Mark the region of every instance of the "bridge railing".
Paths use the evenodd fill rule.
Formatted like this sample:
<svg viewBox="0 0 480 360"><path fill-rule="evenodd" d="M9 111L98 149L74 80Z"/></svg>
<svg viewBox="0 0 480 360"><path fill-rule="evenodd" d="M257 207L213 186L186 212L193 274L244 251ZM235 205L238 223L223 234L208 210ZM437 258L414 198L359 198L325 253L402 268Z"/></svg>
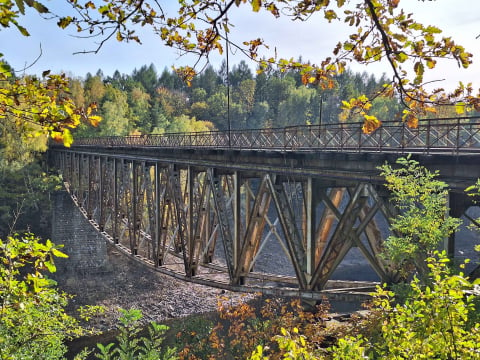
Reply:
<svg viewBox="0 0 480 360"><path fill-rule="evenodd" d="M170 133L159 135L141 135L116 137L75 138L74 146L140 147L187 148L228 148L248 150L259 150L266 149L292 151L324 150L418 152L426 153L435 152L480 152L480 117L464 117L421 120L416 128L411 128L400 122L384 122L380 128L368 135L362 132L362 122L295 126L280 128L241 130L180 133Z"/></svg>

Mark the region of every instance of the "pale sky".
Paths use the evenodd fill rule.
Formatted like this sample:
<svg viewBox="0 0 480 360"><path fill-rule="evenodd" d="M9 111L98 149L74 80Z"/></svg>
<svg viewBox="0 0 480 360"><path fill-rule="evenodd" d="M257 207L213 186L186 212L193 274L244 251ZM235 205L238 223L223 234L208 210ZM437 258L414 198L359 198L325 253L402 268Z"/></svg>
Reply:
<svg viewBox="0 0 480 360"><path fill-rule="evenodd" d="M44 69L83 77L88 72L93 74L101 68L105 75L111 75L116 70L129 75L136 68L153 63L159 73L166 67L193 64L193 60L185 57L179 58L173 49L163 46L155 35L147 32L140 33L143 44L139 45L134 43L122 44L113 39L102 48L99 54L72 54L75 52L97 48L94 41L75 38L73 30L60 30L53 21L47 21L32 12L20 21L32 34L28 38L21 36L16 29L0 29L0 50L11 65L18 70L33 62L42 51L40 59L26 73L41 73ZM237 26L232 29L231 40L239 39L244 40L260 37L270 44L271 56L275 48L279 56L296 58L301 57L314 63L318 63L330 54L335 44L353 30L341 24L330 24L312 19L305 23L293 22L287 18L277 19L266 13L254 14L245 7L244 11L234 11L230 17ZM439 85L447 86L455 83L459 80L466 82L473 82L475 87L480 87L480 38L476 39L480 32L480 0L439 0L433 1L401 0L400 5L408 12L412 12L417 20L427 25L436 25L442 29L444 35L451 36L458 43L474 54L474 62L468 70L461 69L453 62L439 66L439 70L431 79L447 79ZM382 72L388 72L388 68L380 66L371 66L364 68L352 65L354 71L365 71L380 76ZM239 53L230 55L230 62L235 63L246 59ZM217 70L224 57L216 56L210 60ZM44 1L50 9L61 4L60 0Z"/></svg>

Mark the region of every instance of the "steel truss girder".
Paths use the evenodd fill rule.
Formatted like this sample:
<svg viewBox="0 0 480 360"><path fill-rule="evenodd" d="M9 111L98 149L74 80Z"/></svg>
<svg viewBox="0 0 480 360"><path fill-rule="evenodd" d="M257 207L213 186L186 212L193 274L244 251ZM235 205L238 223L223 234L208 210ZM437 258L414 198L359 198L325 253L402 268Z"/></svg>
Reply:
<svg viewBox="0 0 480 360"><path fill-rule="evenodd" d="M262 252L269 251L268 238L279 242L286 254L286 266L293 270L291 281L282 276L282 283L294 281L300 291L321 291L351 247L357 246L383 282L394 280L396 275L389 270L388 264L379 255L382 249L382 235L375 222L375 216L391 216L391 207L385 197L371 184L359 183L354 187L331 186L322 179L303 176L289 176L266 172L225 172L214 168L179 165L159 160L137 160L68 151L55 151L55 164L63 174L69 190L90 219L122 249L156 267L182 273L186 277L206 277L211 273L204 269L223 269L231 286L248 286L251 279L260 276L254 270ZM276 281L275 268L271 274L262 274L263 278Z"/></svg>

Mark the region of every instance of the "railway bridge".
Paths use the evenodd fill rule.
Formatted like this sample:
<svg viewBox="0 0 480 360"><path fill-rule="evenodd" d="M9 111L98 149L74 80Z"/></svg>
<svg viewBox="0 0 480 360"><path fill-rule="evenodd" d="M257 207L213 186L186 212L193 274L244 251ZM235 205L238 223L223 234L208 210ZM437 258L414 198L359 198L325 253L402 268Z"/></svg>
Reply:
<svg viewBox="0 0 480 360"><path fill-rule="evenodd" d="M480 178L480 118L423 120L415 130L401 123L385 123L371 135L363 134L360 123L301 126L271 129L76 139L70 149L54 144L49 151L50 164L62 174L65 186L75 203L90 222L110 243L129 256L164 273L186 280L226 289L241 291L259 291L267 294L299 296L305 299L318 299L329 292L356 292L371 288L373 283L363 282L333 281L332 276L347 254L354 249L363 255L380 282L394 282L397 275L380 255L390 220L396 213L377 167L387 162L394 163L398 157L410 154L423 165L439 172L440 178L450 185L450 212L459 218L472 203L463 190ZM452 238L445 241L445 246L452 255L457 250Z"/></svg>

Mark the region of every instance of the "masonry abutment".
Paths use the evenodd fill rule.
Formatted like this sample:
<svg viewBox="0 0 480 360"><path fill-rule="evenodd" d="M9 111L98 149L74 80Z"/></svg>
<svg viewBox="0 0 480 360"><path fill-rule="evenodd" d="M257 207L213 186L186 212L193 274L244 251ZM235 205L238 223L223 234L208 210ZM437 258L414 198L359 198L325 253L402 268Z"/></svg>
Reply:
<svg viewBox="0 0 480 360"><path fill-rule="evenodd" d="M60 258L56 259L58 271L56 276L63 276L67 278L78 277L89 274L103 273L108 272L108 268L107 245L101 234L92 226L72 200L69 194L65 191L58 191L53 194L52 219L52 241L56 244L60 244L64 246L62 251L69 256L67 259Z"/></svg>

